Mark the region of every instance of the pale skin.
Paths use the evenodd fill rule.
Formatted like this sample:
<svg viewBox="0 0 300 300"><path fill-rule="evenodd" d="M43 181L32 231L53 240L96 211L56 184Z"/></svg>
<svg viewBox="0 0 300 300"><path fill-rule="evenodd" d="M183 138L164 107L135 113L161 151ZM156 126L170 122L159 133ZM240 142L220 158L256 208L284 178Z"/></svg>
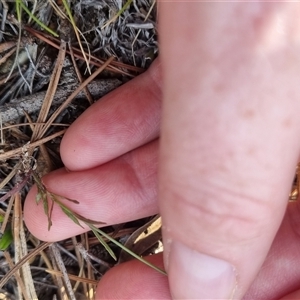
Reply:
<svg viewBox="0 0 300 300"><path fill-rule="evenodd" d="M97 299L189 299L243 299L299 299L300 261L300 216L298 203L287 205L287 200L300 152L300 17L300 3L200 3L160 2L160 57L149 70L96 103L73 124L64 136L61 147L61 155L66 168L47 175L43 180L49 190L57 194L80 201L80 205L68 204L86 217L112 224L120 223L158 213L163 216L164 265L168 273L168 278L137 262L129 262L114 268L105 275L98 286ZM24 209L24 217L29 230L41 240L56 241L84 232L56 208L53 212L53 227L47 232L47 220L42 207L35 204L36 189L34 187L27 197ZM163 266L163 256L151 257L152 262Z"/></svg>

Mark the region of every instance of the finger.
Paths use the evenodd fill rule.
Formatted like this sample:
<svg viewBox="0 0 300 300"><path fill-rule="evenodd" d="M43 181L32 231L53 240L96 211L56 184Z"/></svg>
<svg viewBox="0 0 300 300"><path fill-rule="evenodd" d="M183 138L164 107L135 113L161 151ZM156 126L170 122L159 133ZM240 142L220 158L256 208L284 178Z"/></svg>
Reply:
<svg viewBox="0 0 300 300"><path fill-rule="evenodd" d="M299 136L300 123L297 113L300 108L298 97L300 90L297 78L300 70L299 48L299 3L188 3L175 3L161 2L161 55L164 77L161 150L160 157L160 208L164 225L165 259L172 296L176 298L221 299L233 297L239 300L251 284L265 258L284 215L287 199L299 153ZM181 61L179 73L177 66L178 57L190 58ZM178 24L178 19L190 20Z"/></svg>
<svg viewBox="0 0 300 300"><path fill-rule="evenodd" d="M244 300L268 300L272 299L276 300L300 288L300 254L299 250L300 244L300 202L296 203L290 203L282 223L270 250L267 257L254 282L243 299ZM293 299L288 296L286 296L286 299Z"/></svg>
<svg viewBox="0 0 300 300"><path fill-rule="evenodd" d="M243 300L263 300L278 299L299 287L300 273L300 255L299 251L300 241L299 237L300 233L299 203L291 203L265 262L260 271L258 276ZM149 268L144 266L140 263L135 261L121 265L109 271L100 281L98 286L97 299L170 299L170 294L168 294L168 283L165 277ZM150 258L152 263L159 267L162 267L161 255L157 255ZM297 291L293 298L289 293L284 299L299 299Z"/></svg>
<svg viewBox="0 0 300 300"><path fill-rule="evenodd" d="M66 167L70 170L79 170L92 168L111 160L158 137L160 122L161 91L160 88L161 80L159 63L156 61L150 69L141 75L107 95L87 109L72 125L65 134L61 144L61 157Z"/></svg>
<svg viewBox="0 0 300 300"><path fill-rule="evenodd" d="M96 294L96 299L167 299L171 299L168 284L167 277L161 274L140 262L135 260L120 265L112 269L106 273L99 283ZM158 267L163 268L162 255L159 254L147 257L146 259Z"/></svg>
<svg viewBox="0 0 300 300"><path fill-rule="evenodd" d="M72 172L68 172L64 169L57 170L49 174L43 178L43 182L49 191L58 195L71 199L77 200L81 203L77 204L66 201L63 202L74 211L83 216L90 219L104 222L108 225L121 223L151 215L156 214L158 210L157 205L157 160L158 144L156 140L148 144L122 156L121 157L103 165L87 170ZM74 223L55 204L52 215L52 220L53 224L50 231L47 231L48 222L41 203L38 207L35 200L37 191L34 187L27 196L24 208L24 219L27 226L31 233L42 240L53 241L61 240L81 233L87 230L86 226L82 228Z"/></svg>
<svg viewBox="0 0 300 300"><path fill-rule="evenodd" d="M299 203L291 203L268 255L260 271L258 276L243 300L263 300L278 299L299 287L300 273L300 255L299 251L300 241L300 232ZM168 292L168 283L164 277L138 262L130 262L117 267L113 269L102 278L98 286L97 299L170 299ZM156 258L150 262L162 268L161 256L157 255L148 259ZM299 292L297 291L284 297L283 299L299 299Z"/></svg>

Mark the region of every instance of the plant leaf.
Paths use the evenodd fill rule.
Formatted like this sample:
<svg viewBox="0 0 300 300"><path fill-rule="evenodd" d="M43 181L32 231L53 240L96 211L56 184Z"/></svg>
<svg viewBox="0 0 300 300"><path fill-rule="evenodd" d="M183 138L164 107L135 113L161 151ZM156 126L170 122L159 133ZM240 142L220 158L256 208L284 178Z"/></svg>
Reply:
<svg viewBox="0 0 300 300"><path fill-rule="evenodd" d="M93 232L95 236L96 236L99 241L104 247L115 261L117 261L117 259L113 251L109 246L104 240L101 236L97 231L97 228L94 226L90 224L87 224Z"/></svg>
<svg viewBox="0 0 300 300"><path fill-rule="evenodd" d="M86 218L80 215L73 211L67 206L60 201L57 197L61 197L52 193L51 196L54 202L60 206L62 209L62 207L69 211L69 212L73 214L73 216L77 218L79 220L83 221L85 223L102 224L106 224L105 222L97 221ZM76 201L77 201L78 200L73 200ZM76 202L74 203L78 204Z"/></svg>
<svg viewBox="0 0 300 300"><path fill-rule="evenodd" d="M44 211L47 216L49 215L49 211L48 200L46 199L45 201L43 198L43 205Z"/></svg>
<svg viewBox="0 0 300 300"><path fill-rule="evenodd" d="M54 201L51 201L49 212L48 219L48 231L49 231L52 225L52 214L54 205ZM48 202L47 198L46 201Z"/></svg>
<svg viewBox="0 0 300 300"><path fill-rule="evenodd" d="M81 203L79 201L65 197L62 198L73 203L77 204Z"/></svg>
<svg viewBox="0 0 300 300"><path fill-rule="evenodd" d="M74 212L73 213L76 217L82 221L87 224L91 223L92 224L103 225L107 223L100 221L98 221L86 218Z"/></svg>
<svg viewBox="0 0 300 300"><path fill-rule="evenodd" d="M17 3L20 7L24 9L27 14L40 26L48 32L54 36L56 37L60 36L57 33L52 30L42 22L34 15L32 13L27 7L21 0L18 0ZM19 14L17 9L18 18L20 19L19 21L18 19L19 23L21 21L21 15L20 11Z"/></svg>
<svg viewBox="0 0 300 300"><path fill-rule="evenodd" d="M165 271L158 267L152 264L146 260L136 254L130 250L122 244L111 237L103 231L90 224L88 224L95 235L97 234L95 233L96 231L98 235L100 234L113 243L117 246L125 251L132 256L137 259L141 262L147 265L153 269L164 275L168 275L167 274Z"/></svg>
<svg viewBox="0 0 300 300"><path fill-rule="evenodd" d="M68 209L68 208L61 206L60 207L62 210L74 223L83 228L83 226L81 225L76 217L73 212Z"/></svg>
<svg viewBox="0 0 300 300"><path fill-rule="evenodd" d="M4 251L5 250L9 247L13 240L13 236L11 230L6 230L3 234L1 238L0 239L0 250Z"/></svg>

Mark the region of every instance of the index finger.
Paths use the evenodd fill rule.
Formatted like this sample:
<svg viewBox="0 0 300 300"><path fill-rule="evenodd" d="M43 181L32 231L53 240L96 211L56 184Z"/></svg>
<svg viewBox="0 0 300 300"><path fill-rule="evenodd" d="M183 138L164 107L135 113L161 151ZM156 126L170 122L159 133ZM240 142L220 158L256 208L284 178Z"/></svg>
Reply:
<svg viewBox="0 0 300 300"><path fill-rule="evenodd" d="M70 170L80 170L92 168L109 161L158 137L160 122L160 114L161 96L159 63L155 61L149 70L107 95L87 109L72 125L65 134L61 144L61 157L66 167Z"/></svg>

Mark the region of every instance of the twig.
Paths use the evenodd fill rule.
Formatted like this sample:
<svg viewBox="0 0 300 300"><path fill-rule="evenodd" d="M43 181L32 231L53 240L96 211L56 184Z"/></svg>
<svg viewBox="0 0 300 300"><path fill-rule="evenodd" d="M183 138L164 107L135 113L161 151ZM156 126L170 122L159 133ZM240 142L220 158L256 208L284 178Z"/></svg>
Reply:
<svg viewBox="0 0 300 300"><path fill-rule="evenodd" d="M45 91L17 99L11 100L9 104L4 105L0 107L0 113L2 117L2 122L5 123L15 120L25 115L24 112L25 111L30 114L40 110L42 103L46 93ZM107 80L95 80L88 84L89 90L94 98L97 99L106 94L110 91L121 85L121 81L114 79L109 79ZM77 84L72 84L70 85L62 86L58 87L55 95L53 101L53 105L58 105L62 103L68 96L76 88ZM83 92L81 92L73 98L75 99L80 99L85 97Z"/></svg>
<svg viewBox="0 0 300 300"><path fill-rule="evenodd" d="M64 282L68 293L71 300L76 300L75 294L74 293L72 289L72 284L71 286L70 280L68 276L67 271L63 262L60 252L55 243L53 243L50 247L51 250L58 266L63 276Z"/></svg>

